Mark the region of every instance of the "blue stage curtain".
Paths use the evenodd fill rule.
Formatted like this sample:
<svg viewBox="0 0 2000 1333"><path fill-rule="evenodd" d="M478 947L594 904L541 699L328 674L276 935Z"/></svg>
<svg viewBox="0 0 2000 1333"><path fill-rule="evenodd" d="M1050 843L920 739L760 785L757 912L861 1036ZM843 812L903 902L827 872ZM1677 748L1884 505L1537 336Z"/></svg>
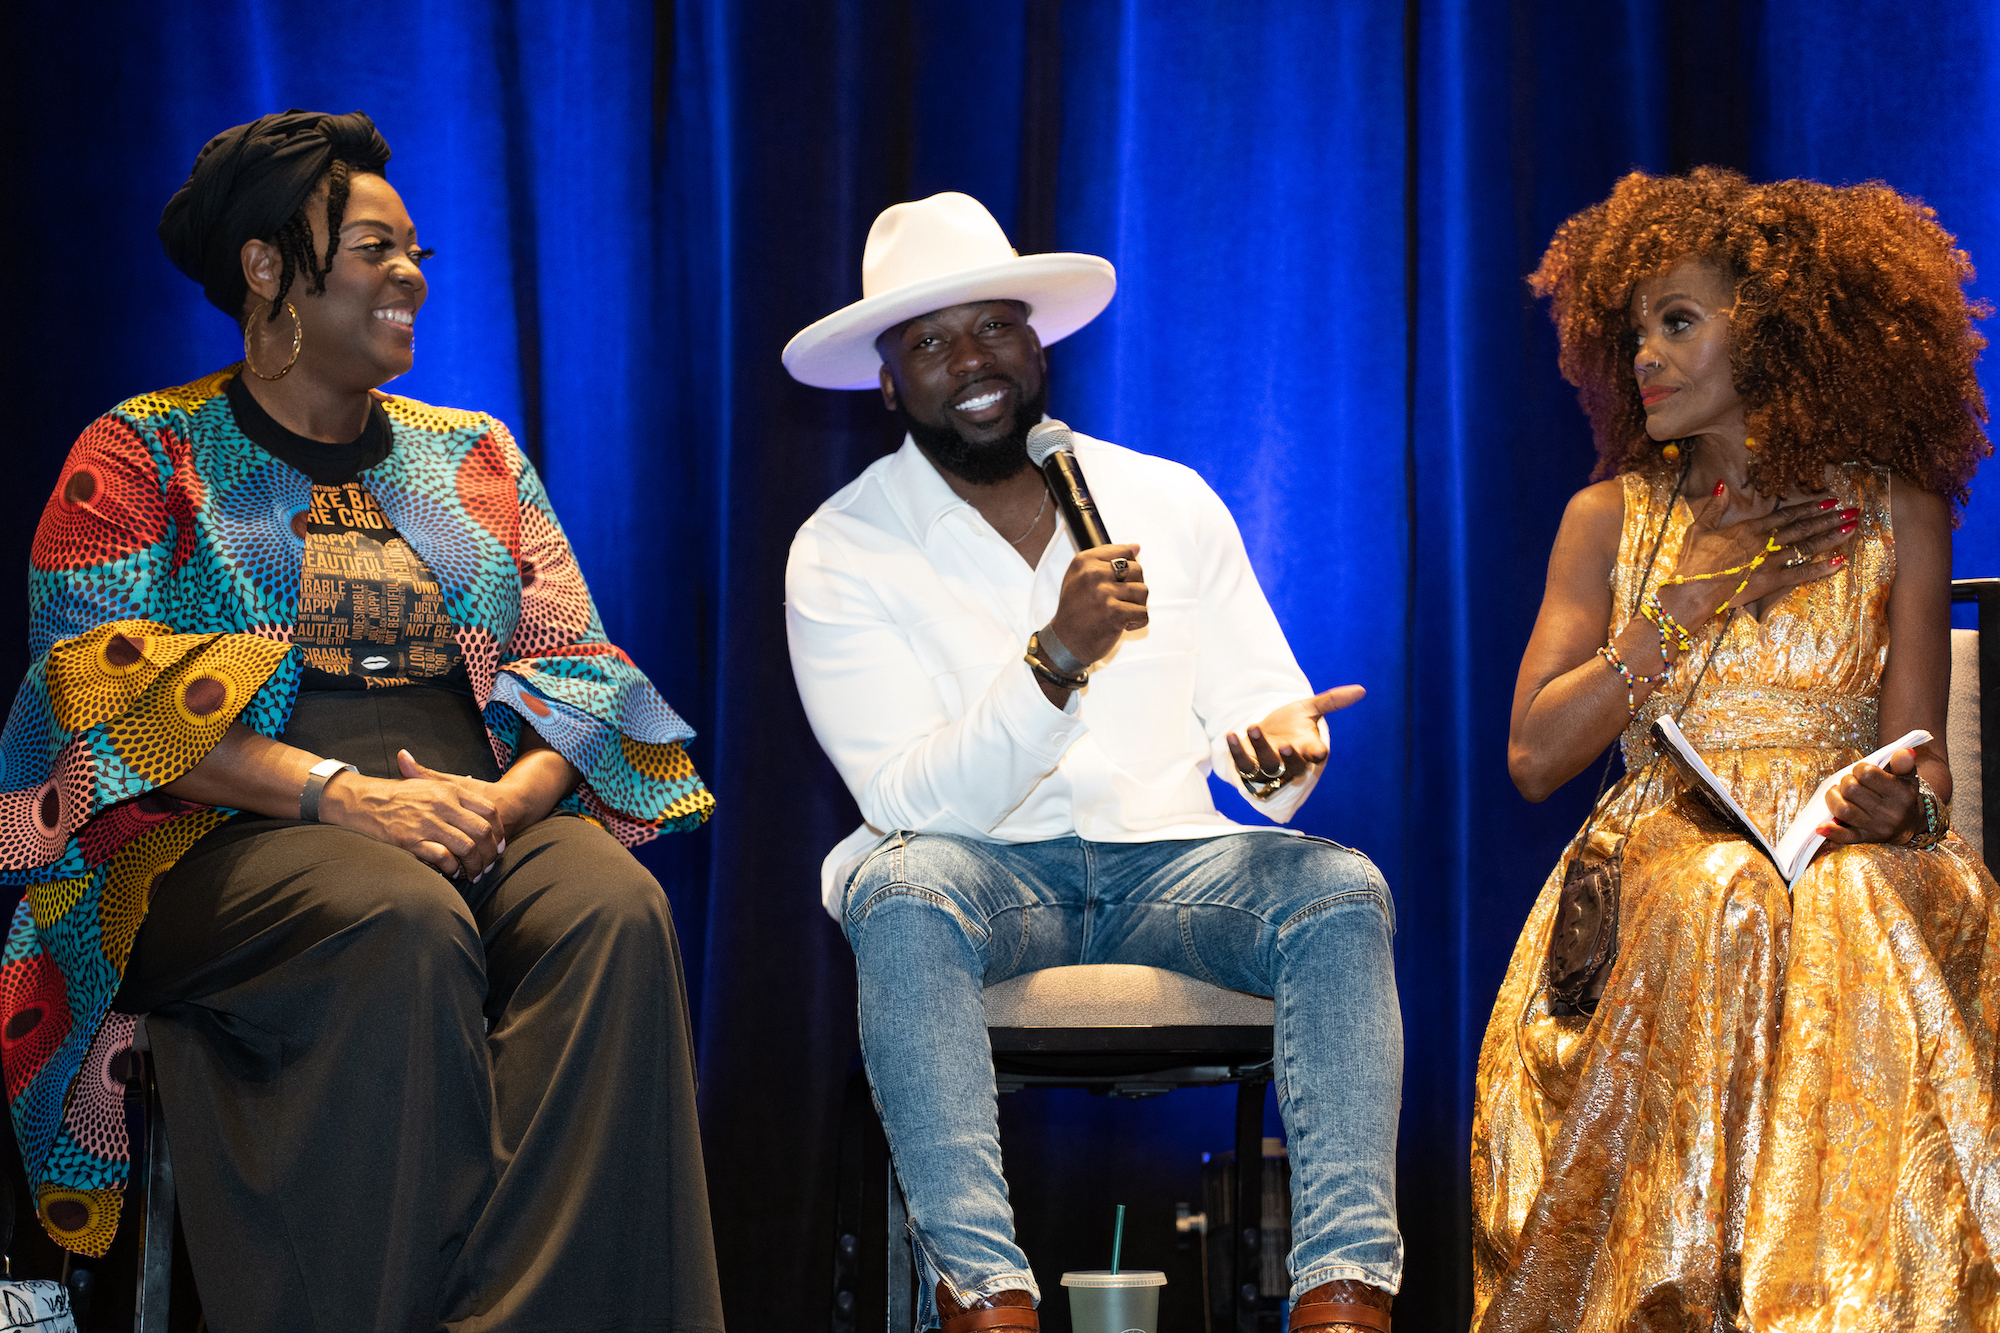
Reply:
<svg viewBox="0 0 2000 1333"><path fill-rule="evenodd" d="M1592 464L1587 430L1523 280L1557 223L1635 165L1659 172L1714 161L1762 174L1881 179L1926 197L1978 261L2000 266L1995 117L2000 21L1991 9L1762 0L1350 4L1001 0L977 8L876 0L572 4L439 0L377 17L248 0L14 8L0 50L3 346L13 481L0 500L17 569L64 450L92 415L133 392L192 379L237 357L236 332L161 257L152 227L201 143L217 129L284 106L369 110L398 153L389 171L437 255L416 370L397 391L506 418L542 467L612 633L702 733L692 751L721 799L712 826L644 853L672 895L698 1006L709 1161L730 1320L738 1328L818 1327L830 1309L833 1126L855 1045L850 957L817 903L817 862L857 815L807 729L791 683L780 608L790 534L820 501L896 442L878 399L793 385L776 359L791 333L856 296L866 227L887 204L955 188L985 200L1023 251L1078 248L1118 264L1122 290L1105 318L1054 351L1052 410L1079 429L1195 465L1230 503L1302 664L1318 685L1361 681L1369 699L1333 720L1334 768L1299 823L1372 854L1396 886L1407 1061L1402 1204L1410 1264L1398 1320L1405 1329L1461 1328L1469 1311L1465 1159L1472 1071L1497 981L1532 896L1588 800L1587 782L1531 808L1504 774L1507 706L1557 518ZM1098 1200L1191 1198L1199 1153L1228 1145L1228 1094L1187 1093L1132 1107L1036 1093L1002 1102L1022 1227L1048 1292L1062 1267L1097 1266ZM1957 541L1960 574L2000 573L2000 539L1983 481ZM1128 1260L1193 1273L1151 1204L1128 1233ZM0 579L0 646L24 660L25 588ZM1187 1282L1176 1276L1175 1319L1195 1319Z"/></svg>

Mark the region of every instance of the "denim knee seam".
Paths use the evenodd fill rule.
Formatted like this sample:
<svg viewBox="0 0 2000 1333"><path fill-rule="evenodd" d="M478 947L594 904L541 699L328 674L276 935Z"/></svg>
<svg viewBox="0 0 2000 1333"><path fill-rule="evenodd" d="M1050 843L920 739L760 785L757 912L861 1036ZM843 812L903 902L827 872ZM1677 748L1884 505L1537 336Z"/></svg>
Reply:
<svg viewBox="0 0 2000 1333"><path fill-rule="evenodd" d="M1197 951L1193 933L1193 908L1183 904L1177 909L1178 924L1184 956L1204 981L1212 985L1224 985L1208 967Z"/></svg>
<svg viewBox="0 0 2000 1333"><path fill-rule="evenodd" d="M992 921L995 925L1004 917L1011 915L1019 919L1020 929L1015 932L1015 942L1012 955L1007 961L1005 975L1016 975L1028 950L1031 934L1029 914L1025 911L1011 909L996 914ZM998 932L989 932L990 941ZM992 951L990 943L987 951L990 959Z"/></svg>
<svg viewBox="0 0 2000 1333"><path fill-rule="evenodd" d="M850 909L846 915L846 932L851 940L855 931L877 907L887 900L901 897L921 899L945 911L956 921L974 947L982 951L986 950L990 941L990 933L974 924L949 896L927 887L906 882L893 881L872 891L857 908Z"/></svg>
<svg viewBox="0 0 2000 1333"><path fill-rule="evenodd" d="M1344 891L1316 900L1300 909L1278 926L1276 933L1281 934L1294 926L1335 906L1357 899L1367 899L1373 901L1382 911L1386 925L1389 916L1385 892L1372 883L1365 887Z"/></svg>

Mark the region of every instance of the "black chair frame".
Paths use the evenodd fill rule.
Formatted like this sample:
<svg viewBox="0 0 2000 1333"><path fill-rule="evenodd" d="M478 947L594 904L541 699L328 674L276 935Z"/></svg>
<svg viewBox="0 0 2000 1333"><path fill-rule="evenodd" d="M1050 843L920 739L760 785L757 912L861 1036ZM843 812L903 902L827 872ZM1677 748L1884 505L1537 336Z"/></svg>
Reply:
<svg viewBox="0 0 2000 1333"><path fill-rule="evenodd" d="M2000 706L1993 702L2000 697L2000 578L1954 580L1950 588L1953 603L1975 603L1980 628L1978 654L1980 710L1980 768L1982 783L1982 825L1987 843L1984 856L1990 866L2000 862L2000 822L2000 755Z"/></svg>
<svg viewBox="0 0 2000 1333"><path fill-rule="evenodd" d="M140 1015L134 1028L133 1049L142 1053L145 1100L144 1182L137 1212L140 1229L139 1266L134 1322L135 1333L168 1333L176 1205L173 1169L145 1017Z"/></svg>

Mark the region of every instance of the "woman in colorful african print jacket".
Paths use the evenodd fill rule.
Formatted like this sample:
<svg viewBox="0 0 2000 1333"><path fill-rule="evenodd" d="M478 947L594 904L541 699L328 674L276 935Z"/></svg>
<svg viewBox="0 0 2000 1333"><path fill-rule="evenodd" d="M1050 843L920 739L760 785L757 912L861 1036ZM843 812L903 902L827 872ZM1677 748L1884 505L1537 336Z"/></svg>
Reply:
<svg viewBox="0 0 2000 1333"><path fill-rule="evenodd" d="M664 894L624 848L704 821L713 803L681 748L692 732L605 634L540 482L503 425L483 414L436 409L378 392L412 365L413 323L427 293L414 226L383 173L390 152L367 117L290 112L231 129L207 144L159 228L170 257L245 329L245 363L188 386L131 399L95 422L73 448L33 543L31 668L0 740L0 871L26 889L0 968L0 1045L14 1125L46 1229L70 1251L102 1255L116 1226L128 1167L127 1073L138 1014L150 1036L198 1289L216 1328L721 1329L679 956Z"/></svg>

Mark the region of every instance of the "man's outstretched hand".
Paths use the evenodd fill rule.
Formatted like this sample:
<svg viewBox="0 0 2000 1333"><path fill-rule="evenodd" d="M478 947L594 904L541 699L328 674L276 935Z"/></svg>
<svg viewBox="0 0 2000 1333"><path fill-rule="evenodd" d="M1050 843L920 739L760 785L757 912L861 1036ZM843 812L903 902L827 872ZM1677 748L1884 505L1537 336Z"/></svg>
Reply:
<svg viewBox="0 0 2000 1333"><path fill-rule="evenodd" d="M1247 728L1243 737L1230 732L1225 740L1240 773L1249 774L1258 770L1273 775L1282 767L1286 783L1293 782L1327 760L1329 750L1319 733L1318 722L1322 717L1350 706L1364 697L1365 689L1358 685L1336 687L1277 708L1259 724Z"/></svg>

